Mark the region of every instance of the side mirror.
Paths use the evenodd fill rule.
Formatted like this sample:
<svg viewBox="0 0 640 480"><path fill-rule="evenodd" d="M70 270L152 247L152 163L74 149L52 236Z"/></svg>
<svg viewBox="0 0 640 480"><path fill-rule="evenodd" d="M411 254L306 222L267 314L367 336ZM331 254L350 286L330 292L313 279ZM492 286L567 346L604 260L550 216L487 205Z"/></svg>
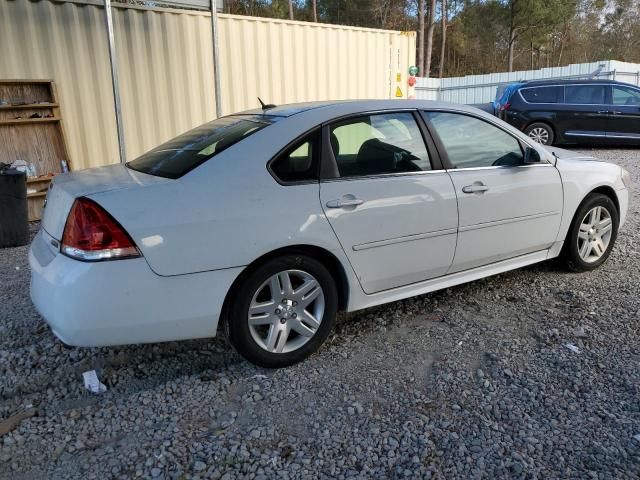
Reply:
<svg viewBox="0 0 640 480"><path fill-rule="evenodd" d="M525 148L524 157L524 164L533 164L540 163L541 159L539 154L537 150L531 147L527 147Z"/></svg>

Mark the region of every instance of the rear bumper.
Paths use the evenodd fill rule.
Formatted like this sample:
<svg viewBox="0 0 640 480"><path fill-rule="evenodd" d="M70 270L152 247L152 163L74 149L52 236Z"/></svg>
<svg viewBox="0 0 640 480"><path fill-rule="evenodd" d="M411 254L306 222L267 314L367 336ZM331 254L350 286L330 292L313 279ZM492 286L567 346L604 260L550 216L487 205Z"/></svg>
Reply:
<svg viewBox="0 0 640 480"><path fill-rule="evenodd" d="M239 268L168 277L157 276L142 258L90 263L77 261L58 253L50 244L50 237L41 230L33 241L29 254L31 273L31 298L37 309L56 335L65 343L75 346L102 346L158 342L215 336L223 301L232 283L243 268Z"/></svg>

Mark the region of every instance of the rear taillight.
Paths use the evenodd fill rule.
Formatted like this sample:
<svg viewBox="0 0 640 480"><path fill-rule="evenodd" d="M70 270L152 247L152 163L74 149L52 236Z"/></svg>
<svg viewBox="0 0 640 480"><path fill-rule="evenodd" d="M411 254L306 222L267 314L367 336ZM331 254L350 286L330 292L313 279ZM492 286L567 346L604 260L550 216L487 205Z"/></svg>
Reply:
<svg viewBox="0 0 640 480"><path fill-rule="evenodd" d="M63 233L61 251L66 255L73 258L86 261L95 261L136 257L141 255L132 239L119 223L99 205L91 200L83 197L75 200L67 219Z"/></svg>
<svg viewBox="0 0 640 480"><path fill-rule="evenodd" d="M508 103L504 103L506 104L503 104L500 108L501 111L505 111L509 109L510 108L510 104Z"/></svg>

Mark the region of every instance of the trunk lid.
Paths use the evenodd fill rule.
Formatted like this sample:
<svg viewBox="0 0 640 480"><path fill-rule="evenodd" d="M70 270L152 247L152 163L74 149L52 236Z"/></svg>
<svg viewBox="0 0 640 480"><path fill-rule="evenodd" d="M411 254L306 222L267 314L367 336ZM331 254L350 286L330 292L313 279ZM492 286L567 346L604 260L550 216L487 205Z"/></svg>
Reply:
<svg viewBox="0 0 640 480"><path fill-rule="evenodd" d="M57 240L61 240L68 214L76 198L103 192L123 189L140 188L161 183L170 182L171 180L146 174L129 169L124 165L119 164L109 166L64 174L58 176L52 181L47 196L43 214L42 227L47 233Z"/></svg>

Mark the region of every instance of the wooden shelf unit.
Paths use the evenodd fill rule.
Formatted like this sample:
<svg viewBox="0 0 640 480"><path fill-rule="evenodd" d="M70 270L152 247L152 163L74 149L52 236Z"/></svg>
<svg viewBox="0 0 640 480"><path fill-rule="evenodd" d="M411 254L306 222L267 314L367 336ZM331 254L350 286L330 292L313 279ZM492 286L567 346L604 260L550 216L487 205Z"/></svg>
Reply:
<svg viewBox="0 0 640 480"><path fill-rule="evenodd" d="M42 208L50 182L53 176L62 172L62 159L70 170L72 162L69 157L64 131L61 111L55 84L52 80L10 79L0 81L0 155L0 162L9 163L19 159L34 164L38 174L44 176L27 178L27 189L36 191L27 194L29 221L41 219ZM30 118L37 113L40 117Z"/></svg>
<svg viewBox="0 0 640 480"><path fill-rule="evenodd" d="M21 118L0 120L0 125L22 124L37 123L57 122L60 121L60 118L54 117L46 117L42 118Z"/></svg>
<svg viewBox="0 0 640 480"><path fill-rule="evenodd" d="M45 191L41 192L37 192L29 193L27 195L28 198L41 197L42 197L46 196L47 192Z"/></svg>
<svg viewBox="0 0 640 480"><path fill-rule="evenodd" d="M27 184L36 183L46 182L50 182L53 177L54 176L50 176L48 177L28 177L26 181Z"/></svg>
<svg viewBox="0 0 640 480"><path fill-rule="evenodd" d="M60 106L56 103L45 102L41 103L17 104L0 104L0 110L10 110L27 109L50 108L56 107Z"/></svg>

